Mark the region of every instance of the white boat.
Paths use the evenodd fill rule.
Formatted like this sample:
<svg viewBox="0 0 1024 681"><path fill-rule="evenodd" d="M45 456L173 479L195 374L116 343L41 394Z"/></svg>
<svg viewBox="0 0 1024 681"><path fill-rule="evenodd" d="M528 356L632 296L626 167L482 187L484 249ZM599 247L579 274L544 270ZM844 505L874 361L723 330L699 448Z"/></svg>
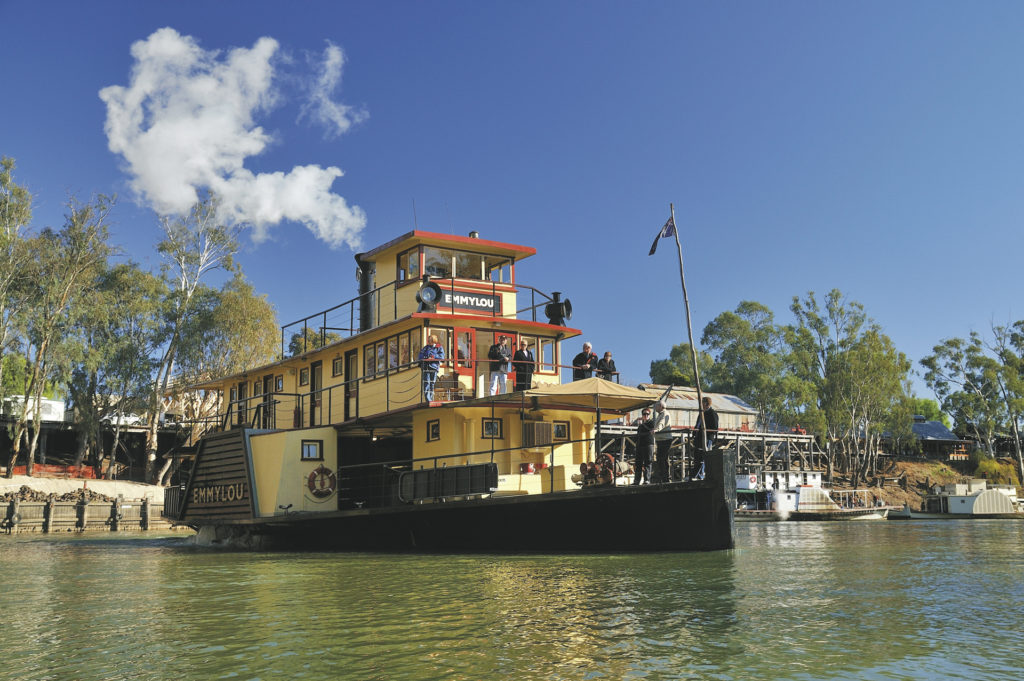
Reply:
<svg viewBox="0 0 1024 681"><path fill-rule="evenodd" d="M831 491L823 487L820 471L754 471L737 475L737 506L734 517L738 521L824 520L878 520L886 518L890 507L880 504L870 490L849 490Z"/></svg>
<svg viewBox="0 0 1024 681"><path fill-rule="evenodd" d="M973 479L967 482L933 486L930 494L924 498L921 510L913 510L907 505L890 513L889 518L894 519L992 519L1007 518L1024 519L1024 512L1020 512L1020 503L1014 485L989 485L987 480Z"/></svg>

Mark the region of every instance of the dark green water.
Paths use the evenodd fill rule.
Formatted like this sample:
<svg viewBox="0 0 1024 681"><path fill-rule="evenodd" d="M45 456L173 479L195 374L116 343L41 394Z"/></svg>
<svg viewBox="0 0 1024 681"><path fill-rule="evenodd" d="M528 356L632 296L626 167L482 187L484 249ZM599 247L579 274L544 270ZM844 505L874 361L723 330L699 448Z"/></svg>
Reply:
<svg viewBox="0 0 1024 681"><path fill-rule="evenodd" d="M0 679L36 680L351 679L1020 679L1024 656L1024 521L866 521L845 523L741 523L736 551L706 554L535 556L214 553L190 548L185 537L0 537L0 565L6 586L0 594Z"/></svg>

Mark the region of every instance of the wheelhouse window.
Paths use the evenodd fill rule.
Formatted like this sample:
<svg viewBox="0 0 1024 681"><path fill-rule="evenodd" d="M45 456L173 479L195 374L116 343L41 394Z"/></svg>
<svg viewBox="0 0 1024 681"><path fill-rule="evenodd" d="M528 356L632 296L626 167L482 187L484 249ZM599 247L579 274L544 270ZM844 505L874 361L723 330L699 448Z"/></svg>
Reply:
<svg viewBox="0 0 1024 681"><path fill-rule="evenodd" d="M424 272L432 277L446 279L452 277L453 259L453 252L449 249L442 249L429 246L423 247L424 261Z"/></svg>
<svg viewBox="0 0 1024 681"><path fill-rule="evenodd" d="M336 377L342 375L344 371L344 363L343 358L339 357L333 359L332 364L332 376Z"/></svg>
<svg viewBox="0 0 1024 681"><path fill-rule="evenodd" d="M306 461L323 461L323 440L301 440L301 460Z"/></svg>
<svg viewBox="0 0 1024 681"><path fill-rule="evenodd" d="M484 256L484 269L486 273L486 279L492 282L508 284L512 284L512 261L507 258L499 256Z"/></svg>
<svg viewBox="0 0 1024 681"><path fill-rule="evenodd" d="M304 386L308 385L310 377L309 367L300 369L299 378L299 385Z"/></svg>
<svg viewBox="0 0 1024 681"><path fill-rule="evenodd" d="M420 275L419 246L404 252L398 255L397 276L398 281L403 282L419 279Z"/></svg>
<svg viewBox="0 0 1024 681"><path fill-rule="evenodd" d="M558 441L569 441L569 421L554 421L553 424L552 435L552 439Z"/></svg>
<svg viewBox="0 0 1024 681"><path fill-rule="evenodd" d="M274 380L275 382L275 392L283 392L283 375L277 375Z"/></svg>
<svg viewBox="0 0 1024 681"><path fill-rule="evenodd" d="M426 433L426 441L428 442L440 440L440 422L437 418L433 420L429 420L426 425L427 432Z"/></svg>

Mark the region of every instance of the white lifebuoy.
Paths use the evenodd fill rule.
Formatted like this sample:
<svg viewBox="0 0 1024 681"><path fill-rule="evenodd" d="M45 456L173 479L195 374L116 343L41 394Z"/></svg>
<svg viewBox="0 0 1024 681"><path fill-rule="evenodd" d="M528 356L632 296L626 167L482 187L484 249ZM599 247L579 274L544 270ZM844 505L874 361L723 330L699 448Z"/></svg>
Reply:
<svg viewBox="0 0 1024 681"><path fill-rule="evenodd" d="M756 482L756 476L754 475L750 475L749 477L749 481L751 484L755 484Z"/></svg>

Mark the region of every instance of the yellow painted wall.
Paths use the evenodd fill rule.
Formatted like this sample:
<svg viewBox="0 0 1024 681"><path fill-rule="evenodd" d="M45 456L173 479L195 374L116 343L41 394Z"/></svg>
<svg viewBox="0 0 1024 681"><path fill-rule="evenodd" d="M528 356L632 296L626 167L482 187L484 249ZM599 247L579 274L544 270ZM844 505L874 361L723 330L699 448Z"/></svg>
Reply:
<svg viewBox="0 0 1024 681"><path fill-rule="evenodd" d="M320 499L313 496L307 486L308 476L321 465L336 473L338 465L336 432L332 426L312 429L285 431L254 435L250 436L255 483L259 505L256 513L260 518L285 513L279 507L291 505L290 512L303 511L337 511L337 491L327 497ZM301 456L301 444L302 440L322 440L323 461L302 461Z"/></svg>
<svg viewBox="0 0 1024 681"><path fill-rule="evenodd" d="M436 407L415 412L413 423L413 456L416 467L432 467L446 462L448 466L491 462L492 439L482 437L482 419L492 417L490 408L459 407L449 408ZM545 463L556 470L555 489L564 489L569 476L577 470L591 448L588 444L571 443L555 444L553 460L551 446L522 449L522 424L519 409L495 409L493 417L503 419L503 438L492 441L495 451L493 459L497 465L499 476L507 479L499 485L500 489L524 490L534 493L541 491L540 477L551 475L539 466ZM568 421L570 425L570 440L593 434L593 424L567 412L544 412L544 421ZM439 421L440 437L437 441L427 441L428 421ZM531 462L540 473L521 475L521 466ZM481 452L472 456L464 455L446 458L454 452Z"/></svg>

